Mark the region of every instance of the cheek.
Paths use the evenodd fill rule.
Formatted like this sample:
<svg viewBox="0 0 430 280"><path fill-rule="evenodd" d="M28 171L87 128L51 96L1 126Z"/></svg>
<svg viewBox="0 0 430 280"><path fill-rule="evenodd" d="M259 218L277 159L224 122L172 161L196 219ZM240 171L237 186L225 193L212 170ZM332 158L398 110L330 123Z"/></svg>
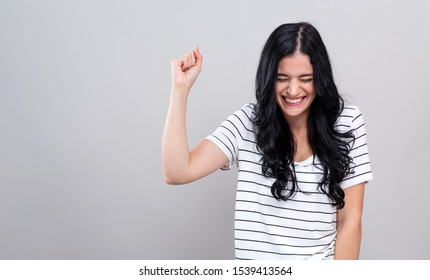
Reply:
<svg viewBox="0 0 430 280"><path fill-rule="evenodd" d="M314 94L316 93L315 88L313 84L309 84L311 85L306 85L304 88L307 93L312 95L316 95Z"/></svg>
<svg viewBox="0 0 430 280"><path fill-rule="evenodd" d="M275 85L275 93L278 94L279 94L286 90L286 86L278 83Z"/></svg>
<svg viewBox="0 0 430 280"><path fill-rule="evenodd" d="M275 89L275 93L274 98L275 102L279 105L281 105L281 104L282 100L281 102L282 96L281 91L276 88Z"/></svg>

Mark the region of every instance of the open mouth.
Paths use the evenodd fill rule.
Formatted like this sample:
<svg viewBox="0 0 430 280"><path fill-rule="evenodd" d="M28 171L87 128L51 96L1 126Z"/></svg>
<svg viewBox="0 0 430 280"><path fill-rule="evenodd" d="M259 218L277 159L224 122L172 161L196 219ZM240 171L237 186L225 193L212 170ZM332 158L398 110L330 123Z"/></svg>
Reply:
<svg viewBox="0 0 430 280"><path fill-rule="evenodd" d="M306 97L307 96L303 96L303 97L296 98L292 98L284 97L283 98L285 102L288 106L299 106L303 101Z"/></svg>

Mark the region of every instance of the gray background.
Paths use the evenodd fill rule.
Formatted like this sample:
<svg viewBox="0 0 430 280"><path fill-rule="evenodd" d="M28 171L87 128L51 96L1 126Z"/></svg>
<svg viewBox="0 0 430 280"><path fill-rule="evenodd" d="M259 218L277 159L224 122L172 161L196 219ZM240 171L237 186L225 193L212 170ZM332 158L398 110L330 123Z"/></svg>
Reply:
<svg viewBox="0 0 430 280"><path fill-rule="evenodd" d="M375 179L367 186L363 224L362 259L430 259L430 242L428 165L430 150L428 143L429 119L425 109L429 103L430 21L424 1L254 1L134 1L130 0L56 1L10 1L0 0L0 259L234 259L233 228L236 173L220 171L195 183L177 187L165 185L161 172L161 138L170 92L170 61L198 45L205 59L202 73L189 100L188 125L190 145L194 145L214 130L222 120L245 103L254 100L253 85L259 54L266 39L273 29L284 22L309 21L318 28L330 53L338 86L345 98L360 107L365 117L372 163Z"/></svg>

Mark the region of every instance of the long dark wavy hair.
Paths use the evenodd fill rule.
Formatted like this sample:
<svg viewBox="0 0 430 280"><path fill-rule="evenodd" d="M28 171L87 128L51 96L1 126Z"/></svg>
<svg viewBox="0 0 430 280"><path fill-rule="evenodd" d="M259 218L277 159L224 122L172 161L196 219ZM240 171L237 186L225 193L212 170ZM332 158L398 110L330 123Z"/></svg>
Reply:
<svg viewBox="0 0 430 280"><path fill-rule="evenodd" d="M300 23L284 24L275 29L269 37L262 51L256 77L256 115L253 121L257 129L256 134L257 147L262 156L262 171L265 176L277 178L271 187L272 195L278 200L288 200L299 189L294 168L294 157L296 144L291 130L275 99L275 89L279 61L286 56L290 56L298 52L309 56L313 69L313 80L316 91L316 95L311 105L307 123L308 139L314 154L320 159L323 176L317 187L332 200L334 206L340 209L344 207L344 192L340 186L340 182L352 171L352 159L348 155L350 147L348 143L355 140L352 131L342 133L336 130L334 126L344 107L344 101L339 94L333 79L332 69L326 48L318 31L310 23L302 22ZM290 187L286 186L290 181Z"/></svg>

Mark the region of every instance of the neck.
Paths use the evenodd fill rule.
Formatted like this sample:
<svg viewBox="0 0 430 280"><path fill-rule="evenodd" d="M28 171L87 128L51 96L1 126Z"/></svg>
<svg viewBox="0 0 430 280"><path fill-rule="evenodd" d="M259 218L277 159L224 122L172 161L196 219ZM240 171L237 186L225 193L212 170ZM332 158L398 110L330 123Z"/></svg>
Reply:
<svg viewBox="0 0 430 280"><path fill-rule="evenodd" d="M300 116L291 118L291 117L286 119L287 122L293 134L302 134L302 133L307 131L307 124L308 126L307 119L307 115L305 116Z"/></svg>
<svg viewBox="0 0 430 280"><path fill-rule="evenodd" d="M310 157L313 153L312 148L311 148L308 140L307 121L307 116L303 116L305 117L300 117L292 119L288 119L287 121L291 130L291 131L294 136L296 147L294 157L294 161L299 162L303 161Z"/></svg>

